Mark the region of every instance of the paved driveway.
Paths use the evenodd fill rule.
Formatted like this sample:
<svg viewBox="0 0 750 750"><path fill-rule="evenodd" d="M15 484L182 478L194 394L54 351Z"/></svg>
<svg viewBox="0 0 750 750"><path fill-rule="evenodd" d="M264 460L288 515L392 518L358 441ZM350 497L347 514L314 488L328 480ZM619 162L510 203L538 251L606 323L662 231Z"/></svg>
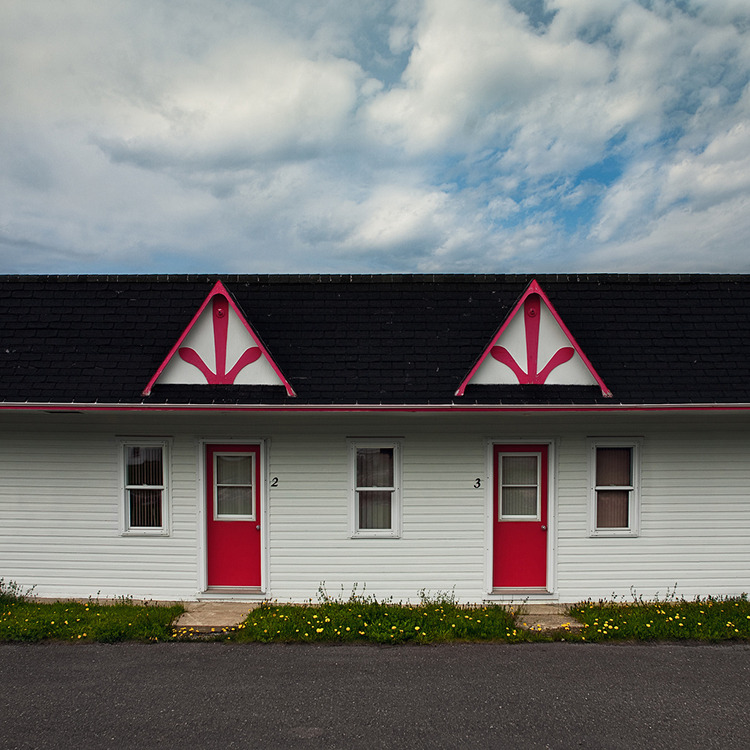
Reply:
<svg viewBox="0 0 750 750"><path fill-rule="evenodd" d="M49 644L29 646L0 645L0 747L5 748L561 748L744 748L750 747L750 647L687 645L461 645L426 647L324 646L268 646L189 643L146 645Z"/></svg>

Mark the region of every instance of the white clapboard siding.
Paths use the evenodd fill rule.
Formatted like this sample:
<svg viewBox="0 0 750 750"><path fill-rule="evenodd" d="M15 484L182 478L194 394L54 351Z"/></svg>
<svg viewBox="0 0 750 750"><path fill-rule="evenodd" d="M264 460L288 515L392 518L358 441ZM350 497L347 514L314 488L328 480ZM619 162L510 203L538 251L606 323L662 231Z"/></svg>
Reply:
<svg viewBox="0 0 750 750"><path fill-rule="evenodd" d="M121 503L119 457L121 431L113 426L113 418L96 415L47 415L4 416L0 438L0 577L34 587L39 596L133 596L166 599L195 597L196 588L196 523L194 502L186 513L185 503L173 502L171 510L171 533L169 537L122 537L120 527L120 507ZM188 491L194 496L195 476L193 456L181 458L180 441L174 441L172 456L173 469L185 462L184 476L192 475ZM173 491L179 487L178 470L172 476Z"/></svg>
<svg viewBox="0 0 750 750"><path fill-rule="evenodd" d="M468 504L463 497L470 485L469 476L485 474L485 442L473 433L474 447L471 456L460 455L466 450L466 438L458 433L447 446L444 439L436 439L424 420L378 419L379 425L370 429L362 417L335 422L325 433L318 432L312 462L328 467L324 473L330 511L324 515L308 503L309 454L302 462L297 458L308 453L309 434L290 435L287 443L275 438L272 446L270 475L280 474L279 487L271 491L271 562L272 587L275 598L302 599L313 597L323 581L329 594L347 596L355 590L380 597L415 598L420 589L470 589L475 599L482 596L484 553L484 492L473 492ZM349 539L350 496L347 436L400 438L402 442L402 533L399 539ZM455 466L471 466L472 460L475 466L465 480ZM446 451L453 455L446 463Z"/></svg>
<svg viewBox="0 0 750 750"><path fill-rule="evenodd" d="M750 420L741 413L505 414L373 414L133 413L4 414L0 427L0 577L32 587L42 596L129 596L164 599L193 599L201 594L204 567L201 447L204 442L265 441L267 477L279 480L264 497L265 597L281 600L314 600L322 586L332 596L349 596L352 591L382 598L415 599L420 593L453 593L462 601L494 600L488 590L491 539L487 529L491 489L488 446L493 442L552 441L555 447L550 499L551 599L575 601L587 598L669 595L735 594L750 590ZM349 456L347 438L400 439L402 448L402 533L399 539L350 539ZM637 538L589 537L589 437L641 438L641 525ZM122 536L120 526L119 439L151 436L170 439L169 536Z"/></svg>
<svg viewBox="0 0 750 750"><path fill-rule="evenodd" d="M636 538L588 538L581 531L581 522L588 520L573 485L560 478L558 540L558 596L565 602L584 598L676 595L688 597L708 594L737 594L748 590L750 579L750 468L748 462L750 439L744 418L706 414L695 418L644 417L640 424L619 427L600 434L643 436L641 479L641 514L640 535ZM565 462L574 477L576 448L571 442ZM582 479L586 475L585 454L580 451Z"/></svg>

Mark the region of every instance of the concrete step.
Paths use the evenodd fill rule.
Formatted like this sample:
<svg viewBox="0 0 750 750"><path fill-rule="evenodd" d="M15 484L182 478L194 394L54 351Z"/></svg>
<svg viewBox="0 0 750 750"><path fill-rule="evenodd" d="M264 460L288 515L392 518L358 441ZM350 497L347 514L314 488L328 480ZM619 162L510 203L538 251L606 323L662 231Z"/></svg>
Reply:
<svg viewBox="0 0 750 750"><path fill-rule="evenodd" d="M175 627L182 629L191 629L196 632L208 632L219 631L223 628L235 627L246 620L249 611L259 606L257 603L217 601L201 601L199 602L184 602L185 611L175 623Z"/></svg>
<svg viewBox="0 0 750 750"><path fill-rule="evenodd" d="M519 626L527 630L540 631L546 631L563 629L570 630L579 630L584 625L567 614L567 606L560 604L527 604L512 608L516 614Z"/></svg>
<svg viewBox="0 0 750 750"><path fill-rule="evenodd" d="M545 615L552 614L559 614L563 615L567 613L568 605L556 603L525 603L523 604L517 605L516 610L530 615L533 614L541 614Z"/></svg>

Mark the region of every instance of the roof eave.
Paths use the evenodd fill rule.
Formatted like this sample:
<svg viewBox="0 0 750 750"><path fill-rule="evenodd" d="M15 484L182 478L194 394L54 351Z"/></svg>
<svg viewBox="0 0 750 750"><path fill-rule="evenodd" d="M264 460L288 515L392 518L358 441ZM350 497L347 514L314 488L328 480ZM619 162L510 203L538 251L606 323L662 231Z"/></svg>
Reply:
<svg viewBox="0 0 750 750"><path fill-rule="evenodd" d="M462 404L458 403L412 404L368 404L364 403L342 404L240 404L152 403L126 403L32 402L1 402L0 410L24 412L28 411L58 413L79 413L97 411L129 411L150 412L157 411L233 412L340 413L394 412L409 413L444 413L523 412L546 413L591 412L708 411L750 411L750 403L619 403L597 404L578 403L566 404Z"/></svg>

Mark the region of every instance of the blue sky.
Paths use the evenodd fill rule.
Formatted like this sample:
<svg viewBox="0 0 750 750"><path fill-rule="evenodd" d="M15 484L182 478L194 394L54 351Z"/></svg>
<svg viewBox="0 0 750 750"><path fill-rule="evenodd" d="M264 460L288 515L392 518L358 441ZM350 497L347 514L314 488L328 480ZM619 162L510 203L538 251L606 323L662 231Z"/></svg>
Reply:
<svg viewBox="0 0 750 750"><path fill-rule="evenodd" d="M743 0L106 0L4 0L0 13L0 273L75 273L688 272L750 272L750 4Z"/></svg>

